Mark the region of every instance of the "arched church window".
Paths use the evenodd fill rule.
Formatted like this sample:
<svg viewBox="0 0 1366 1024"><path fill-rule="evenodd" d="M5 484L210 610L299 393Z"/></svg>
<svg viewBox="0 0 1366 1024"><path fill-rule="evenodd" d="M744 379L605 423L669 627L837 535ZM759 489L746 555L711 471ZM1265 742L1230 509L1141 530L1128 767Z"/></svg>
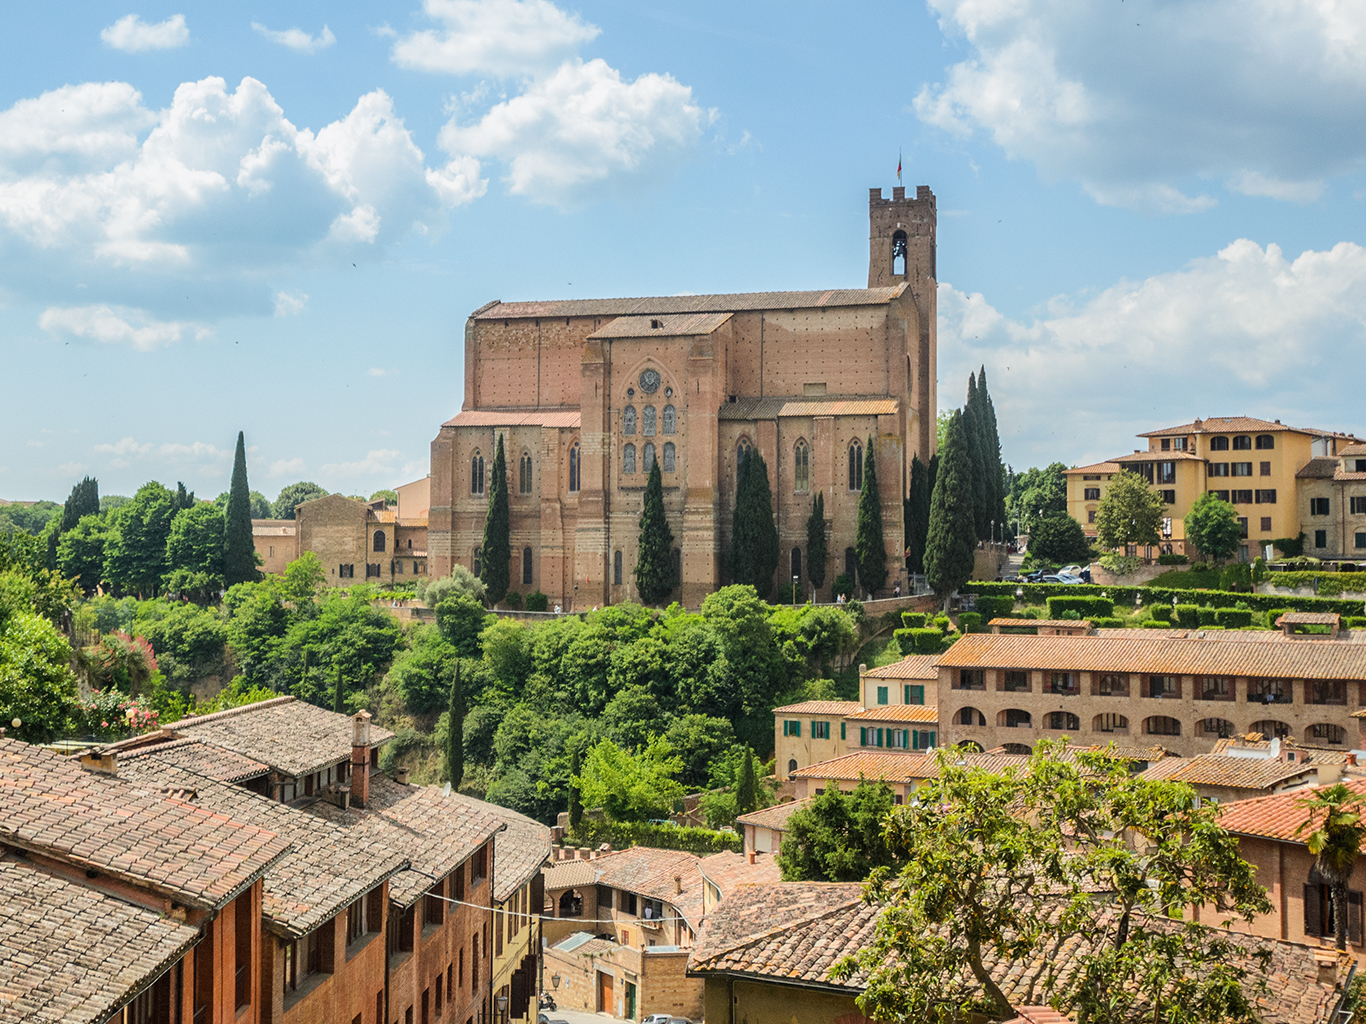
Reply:
<svg viewBox="0 0 1366 1024"><path fill-rule="evenodd" d="M637 418L636 408L632 405L627 405L623 411L623 426L622 430L624 435L632 435L636 434Z"/></svg>
<svg viewBox="0 0 1366 1024"><path fill-rule="evenodd" d="M662 417L662 433L666 435L672 435L676 433L676 409L671 403L663 408Z"/></svg>
<svg viewBox="0 0 1366 1024"><path fill-rule="evenodd" d="M622 469L624 474L634 474L636 471L636 446L632 443L627 443L624 448Z"/></svg>
<svg viewBox="0 0 1366 1024"><path fill-rule="evenodd" d="M794 451L794 489L798 492L808 492L810 484L809 457L809 447L804 440L799 440L796 444Z"/></svg>
<svg viewBox="0 0 1366 1024"><path fill-rule="evenodd" d="M571 447L569 452L568 491L573 492L579 492L581 484L580 455L580 446L576 441Z"/></svg>
<svg viewBox="0 0 1366 1024"><path fill-rule="evenodd" d="M673 442L666 442L663 447L662 458L662 471L666 473L671 473L676 471L676 450Z"/></svg>
<svg viewBox="0 0 1366 1024"><path fill-rule="evenodd" d="M485 465L484 458L478 449L473 454L471 460L471 493L477 495L483 494L485 490Z"/></svg>
<svg viewBox="0 0 1366 1024"><path fill-rule="evenodd" d="M892 237L892 273L894 277L900 277L905 275L907 267L907 236L905 232L898 230Z"/></svg>
<svg viewBox="0 0 1366 1024"><path fill-rule="evenodd" d="M642 454L642 471L648 474L651 470L655 461L656 451L653 443L645 443Z"/></svg>
<svg viewBox="0 0 1366 1024"><path fill-rule="evenodd" d="M790 568L790 575L795 579L802 577L802 553L801 548L795 546L791 549Z"/></svg>
<svg viewBox="0 0 1366 1024"><path fill-rule="evenodd" d="M856 440L849 445L849 488L852 492L861 490L863 482L863 449L860 443Z"/></svg>
<svg viewBox="0 0 1366 1024"><path fill-rule="evenodd" d="M522 582L525 586L533 584L534 571L533 550L528 546L523 548L522 555Z"/></svg>
<svg viewBox="0 0 1366 1024"><path fill-rule="evenodd" d="M646 405L642 411L642 433L646 436L652 436L656 434L656 408L652 405Z"/></svg>
<svg viewBox="0 0 1366 1024"><path fill-rule="evenodd" d="M386 538L383 530L378 530L374 532L373 543L373 550L376 552L384 552L386 548Z"/></svg>
<svg viewBox="0 0 1366 1024"><path fill-rule="evenodd" d="M532 493L532 463L531 456L529 452L524 451L520 459L519 478L519 492L524 495Z"/></svg>
<svg viewBox="0 0 1366 1024"><path fill-rule="evenodd" d="M745 457L752 449L752 443L746 438L741 438L737 445L736 460L737 484L738 485Z"/></svg>

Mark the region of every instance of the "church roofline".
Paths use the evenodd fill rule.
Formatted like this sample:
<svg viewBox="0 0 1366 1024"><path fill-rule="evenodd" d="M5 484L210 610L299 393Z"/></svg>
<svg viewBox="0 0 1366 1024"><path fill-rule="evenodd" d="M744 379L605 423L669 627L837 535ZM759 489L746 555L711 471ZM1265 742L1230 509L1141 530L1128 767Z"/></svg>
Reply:
<svg viewBox="0 0 1366 1024"><path fill-rule="evenodd" d="M909 287L905 281L889 287L672 296L592 299L576 299L518 302L496 302L480 308L469 316L474 320L522 319L538 317L608 317L661 315L691 313L714 313L796 308L828 308L888 304Z"/></svg>

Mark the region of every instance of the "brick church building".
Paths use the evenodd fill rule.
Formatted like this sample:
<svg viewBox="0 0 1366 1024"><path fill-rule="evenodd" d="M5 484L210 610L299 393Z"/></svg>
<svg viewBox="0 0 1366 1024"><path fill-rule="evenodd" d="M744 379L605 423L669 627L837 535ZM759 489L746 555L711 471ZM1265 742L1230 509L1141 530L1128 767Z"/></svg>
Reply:
<svg viewBox="0 0 1366 1024"><path fill-rule="evenodd" d="M876 459L891 586L902 568L903 504L913 455L928 459L936 446L936 204L930 188L920 185L912 198L899 186L889 200L871 188L868 287L808 291L489 303L472 313L465 326L464 410L443 425L431 446L428 572L437 578L461 563L477 572L497 437L505 438L511 512L512 590L545 592L553 605L576 611L637 598L633 574L644 488L652 462L659 461L682 586L675 598L690 608L727 581L726 564L740 452L755 446L767 461L781 551L775 584L798 576L807 589L806 524L816 492L824 492L829 557L824 598L836 573L853 570L857 504L868 460Z"/></svg>

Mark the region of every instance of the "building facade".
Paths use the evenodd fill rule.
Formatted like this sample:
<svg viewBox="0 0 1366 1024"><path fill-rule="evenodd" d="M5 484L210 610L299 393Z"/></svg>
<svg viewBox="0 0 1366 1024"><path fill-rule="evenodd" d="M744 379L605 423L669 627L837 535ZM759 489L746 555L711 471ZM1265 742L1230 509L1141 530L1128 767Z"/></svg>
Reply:
<svg viewBox="0 0 1366 1024"><path fill-rule="evenodd" d="M459 563L477 571L495 449L501 437L505 447L511 512L513 590L539 591L569 610L634 599L635 548L645 483L652 464L660 465L681 587L675 596L690 608L723 583L738 460L745 449L757 449L767 461L782 555L774 580L807 579L805 526L816 491L825 492L830 578L853 563L857 505L869 459L876 460L891 585L901 567L904 495L912 456L929 459L935 444L935 197L924 185L911 198L898 186L889 201L871 189L869 288L626 299L491 303L472 313L466 326L464 410L442 426L431 447L430 572L439 577Z"/></svg>
<svg viewBox="0 0 1366 1024"><path fill-rule="evenodd" d="M1304 553L1325 560L1359 561L1366 558L1366 444L1353 444L1342 447L1335 455L1314 457L1297 472L1297 499L1300 522L1305 534Z"/></svg>

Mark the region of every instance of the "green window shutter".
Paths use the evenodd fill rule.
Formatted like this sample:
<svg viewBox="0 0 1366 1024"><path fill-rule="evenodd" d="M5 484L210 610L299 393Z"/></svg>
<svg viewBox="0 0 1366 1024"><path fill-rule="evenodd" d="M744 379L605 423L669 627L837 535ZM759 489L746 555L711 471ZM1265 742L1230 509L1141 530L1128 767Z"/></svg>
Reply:
<svg viewBox="0 0 1366 1024"><path fill-rule="evenodd" d="M842 721L840 724L840 738L842 741L846 739L846 723Z"/></svg>
<svg viewBox="0 0 1366 1024"><path fill-rule="evenodd" d="M888 702L888 687L884 686L879 686L877 689L877 703L880 705L886 705Z"/></svg>
<svg viewBox="0 0 1366 1024"><path fill-rule="evenodd" d="M785 719L783 722L783 736L785 737L789 736L789 724Z"/></svg>
<svg viewBox="0 0 1366 1024"><path fill-rule="evenodd" d="M884 746L884 729L878 728L876 731L876 746L880 748Z"/></svg>
<svg viewBox="0 0 1366 1024"><path fill-rule="evenodd" d="M910 739L910 730L903 730L902 737L902 744L903 748L909 747Z"/></svg>
<svg viewBox="0 0 1366 1024"><path fill-rule="evenodd" d="M865 727L860 727L860 745L865 747L868 746L868 729Z"/></svg>
<svg viewBox="0 0 1366 1024"><path fill-rule="evenodd" d="M924 685L909 685L910 697L907 703L919 705L924 705L925 701L924 692L925 688Z"/></svg>
<svg viewBox="0 0 1366 1024"><path fill-rule="evenodd" d="M928 734L928 748L934 748L937 744L937 733L931 730Z"/></svg>

